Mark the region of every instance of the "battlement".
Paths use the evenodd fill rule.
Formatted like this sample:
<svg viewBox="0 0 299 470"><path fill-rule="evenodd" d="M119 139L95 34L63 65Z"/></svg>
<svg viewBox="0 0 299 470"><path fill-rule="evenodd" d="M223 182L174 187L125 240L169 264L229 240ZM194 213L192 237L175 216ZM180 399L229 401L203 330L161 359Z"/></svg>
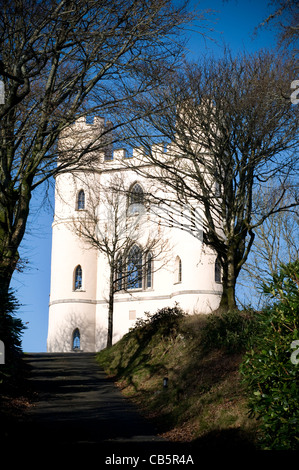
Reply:
<svg viewBox="0 0 299 470"><path fill-rule="evenodd" d="M58 145L60 163L64 160L73 161L80 161L83 159L85 163L94 162L99 162L108 155L112 153L112 136L110 131L113 126L110 120L105 122L105 119L101 117L95 117L91 124L86 121L86 117L82 116L76 120L73 124L67 127L61 132Z"/></svg>
<svg viewBox="0 0 299 470"><path fill-rule="evenodd" d="M107 122L104 117L96 116L93 118L93 122L88 124L86 116L82 116L76 120L75 121L70 127L87 132L93 131L92 132L94 133L101 129L104 131L109 131L113 125L111 121L107 120Z"/></svg>
<svg viewBox="0 0 299 470"><path fill-rule="evenodd" d="M125 159L132 160L140 161L141 162L145 160L146 155L146 151L144 148L140 147L136 147L132 149L130 154L126 149L122 148L113 150L112 153L110 161L121 161ZM151 149L152 154L156 157L161 156L167 152L167 147L166 149L164 143L160 143L152 146Z"/></svg>
<svg viewBox="0 0 299 470"><path fill-rule="evenodd" d="M71 158L72 159L76 158L76 154L80 154L84 149L89 148L90 150L83 159L87 163L92 161L102 165L107 165L107 169L114 166L123 165L124 161L133 161L139 164L146 162L146 152L142 147L138 147L128 150L124 148L113 149L112 143L113 139L113 124L110 120L105 121L106 118L95 116L92 123L87 123L86 117L82 116L76 120L73 124L69 126L61 133L59 141L60 160ZM164 143L159 143L152 146L151 151L154 156L157 157L166 153L168 149Z"/></svg>

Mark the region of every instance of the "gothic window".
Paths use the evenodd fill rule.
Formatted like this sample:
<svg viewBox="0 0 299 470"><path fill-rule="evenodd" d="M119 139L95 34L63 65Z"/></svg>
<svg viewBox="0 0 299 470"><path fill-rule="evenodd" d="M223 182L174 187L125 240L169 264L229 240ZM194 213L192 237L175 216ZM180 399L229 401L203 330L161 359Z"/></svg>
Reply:
<svg viewBox="0 0 299 470"><path fill-rule="evenodd" d="M146 288L151 288L152 286L152 255L149 251L146 256L145 271L145 282Z"/></svg>
<svg viewBox="0 0 299 470"><path fill-rule="evenodd" d="M179 256L177 256L175 260L175 283L178 283L182 282L182 262Z"/></svg>
<svg viewBox="0 0 299 470"><path fill-rule="evenodd" d="M77 201L77 210L84 210L85 208L85 195L84 190L80 190L78 194Z"/></svg>
<svg viewBox="0 0 299 470"><path fill-rule="evenodd" d="M74 286L74 290L81 290L82 288L82 269L80 265L78 265L75 270Z"/></svg>
<svg viewBox="0 0 299 470"><path fill-rule="evenodd" d="M218 256L215 262L215 282L217 283L221 283L221 263L219 258Z"/></svg>
<svg viewBox="0 0 299 470"><path fill-rule="evenodd" d="M80 350L80 333L78 328L76 328L73 333L72 344L72 349L75 350Z"/></svg>
<svg viewBox="0 0 299 470"><path fill-rule="evenodd" d="M137 183L135 183L132 187L129 193L128 209L128 213L130 214L134 214L141 213L144 208L144 193L142 187Z"/></svg>
<svg viewBox="0 0 299 470"><path fill-rule="evenodd" d="M142 288L142 252L140 248L135 244L130 251L128 256L127 265L127 289L135 289Z"/></svg>

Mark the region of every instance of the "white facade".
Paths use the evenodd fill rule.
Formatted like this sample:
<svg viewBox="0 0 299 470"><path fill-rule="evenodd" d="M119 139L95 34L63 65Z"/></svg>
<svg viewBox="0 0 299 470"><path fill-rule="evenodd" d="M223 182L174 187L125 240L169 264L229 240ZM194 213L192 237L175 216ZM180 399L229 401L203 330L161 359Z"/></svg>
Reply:
<svg viewBox="0 0 299 470"><path fill-rule="evenodd" d="M107 189L115 177L122 180L125 190L129 191L136 183L146 194L148 190L149 180L139 175L134 169L134 165L139 163L138 150L134 151L129 166L123 150L115 150L112 159L107 161L99 152L98 165L91 170L91 166L59 174L56 179L55 200L55 214L52 229L51 285L47 347L49 352L65 352L79 349L88 352L98 351L106 347L108 320L109 268L106 255L89 243L80 231L80 224L86 223L91 206L97 215L98 227L93 227L93 220L88 220L94 233L110 233L109 220L106 201ZM114 296L113 333L113 342L118 340L147 312L154 313L162 307L174 306L176 302L188 313L209 313L218 307L222 290L215 254L203 244L200 224L201 208L187 208L182 211L172 210L160 206L157 210L147 204L130 205L128 193L124 191L122 197L124 221L126 228L133 220L134 234L139 233L135 245L142 250L150 242L152 254L150 269L145 263L140 270L137 281L133 280L133 286L124 281ZM97 120L93 125L84 123L81 118L73 127L72 132L85 136L92 132L94 126L103 125L102 120ZM164 188L154 188L158 192L163 193ZM79 142L86 144L86 137ZM192 217L195 212L200 217Z"/></svg>

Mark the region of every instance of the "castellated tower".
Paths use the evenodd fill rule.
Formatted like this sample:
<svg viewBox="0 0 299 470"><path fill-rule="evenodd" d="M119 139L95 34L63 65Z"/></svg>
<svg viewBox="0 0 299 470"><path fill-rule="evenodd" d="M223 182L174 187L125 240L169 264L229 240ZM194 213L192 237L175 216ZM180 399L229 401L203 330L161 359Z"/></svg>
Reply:
<svg viewBox="0 0 299 470"><path fill-rule="evenodd" d="M74 125L62 135L59 144L60 160L58 164L61 165L71 156L67 153L71 151L74 162L72 169L58 174L55 184L55 212L52 231L51 285L48 336L48 351L53 352L71 351L76 345L84 345L84 351L95 351L96 303L97 269L98 254L96 250L91 248L84 240L77 236L72 225L81 218L88 201L89 188L94 186L99 181L99 176L94 165L90 167L90 159L94 158L94 155L87 154L86 163L80 165L80 170L76 164L76 154L82 152L82 147L87 146L93 141L93 127L96 127L95 131L99 134L104 124L104 120L97 120L93 126L86 124L85 118L77 120Z"/></svg>
<svg viewBox="0 0 299 470"><path fill-rule="evenodd" d="M52 230L51 284L47 348L49 352L61 352L76 351L93 352L104 348L107 342L109 291L109 266L106 255L86 239L86 230L103 237L116 235L110 208L112 189L117 183L119 187L117 230L122 251L117 260L117 268L114 274L115 284L113 323L113 343L121 338L146 312L155 313L158 309L178 304L188 313L208 313L218 307L222 290L220 268L214 253L205 246L202 239L202 212L200 207L173 208L153 207L146 200L145 194L153 191L162 198L166 188L156 187L134 170L143 158L135 148L129 164L124 149L112 151L106 136L105 147L99 147L83 156L79 166L76 162L76 154L80 154L84 148L93 147L95 136L108 130L112 124L96 117L93 124L88 124L80 117L61 137L59 145L61 166L71 156L73 164L56 177L55 196L55 212ZM164 148L158 146L156 150L163 156ZM133 242L125 244L125 239Z"/></svg>

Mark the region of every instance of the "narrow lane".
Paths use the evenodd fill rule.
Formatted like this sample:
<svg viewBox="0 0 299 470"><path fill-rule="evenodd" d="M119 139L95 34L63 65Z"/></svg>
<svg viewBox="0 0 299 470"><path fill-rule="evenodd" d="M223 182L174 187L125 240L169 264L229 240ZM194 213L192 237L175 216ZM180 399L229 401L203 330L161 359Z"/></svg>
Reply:
<svg viewBox="0 0 299 470"><path fill-rule="evenodd" d="M30 369L29 381L32 389L36 394L36 400L33 405L26 413L18 429L14 431L24 443L34 442L36 446L40 443L67 444L93 443L112 444L132 443L141 444L163 444L163 440L157 436L154 427L146 420L140 414L133 404L126 399L109 379L96 363L94 354L85 353L53 354L27 354L24 359Z"/></svg>

